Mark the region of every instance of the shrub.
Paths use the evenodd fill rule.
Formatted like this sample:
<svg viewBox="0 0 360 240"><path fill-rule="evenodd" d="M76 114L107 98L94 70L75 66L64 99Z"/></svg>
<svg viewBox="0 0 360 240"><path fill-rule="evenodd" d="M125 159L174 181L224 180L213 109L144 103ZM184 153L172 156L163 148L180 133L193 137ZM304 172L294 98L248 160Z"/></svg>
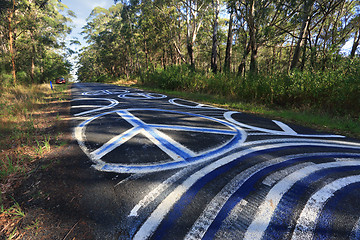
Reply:
<svg viewBox="0 0 360 240"><path fill-rule="evenodd" d="M155 69L155 71L147 72L142 78L144 84L163 89L214 94L235 100L247 102L255 102L263 104L286 107L301 108L314 108L326 112L334 114L349 114L358 118L360 111L360 65L358 60L349 62L350 65L343 64L339 69L315 72L307 71L294 71L289 74L283 73L248 75L245 77L240 77L234 74L228 74L220 73L216 74L198 71L192 71L188 65L174 66L170 66L165 69Z"/></svg>

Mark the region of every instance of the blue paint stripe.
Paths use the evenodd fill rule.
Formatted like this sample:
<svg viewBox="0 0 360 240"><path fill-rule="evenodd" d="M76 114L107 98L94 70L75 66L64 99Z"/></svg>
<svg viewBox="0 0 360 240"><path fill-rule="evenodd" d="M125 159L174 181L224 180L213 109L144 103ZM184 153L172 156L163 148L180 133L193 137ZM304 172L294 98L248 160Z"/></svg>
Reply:
<svg viewBox="0 0 360 240"><path fill-rule="evenodd" d="M158 124L160 125L152 124L151 123L150 127L161 129L180 130L188 131L201 132L207 133L222 134L227 134L234 135L238 133L237 131L231 130L225 130L206 128L194 127L178 126L164 125Z"/></svg>
<svg viewBox="0 0 360 240"><path fill-rule="evenodd" d="M330 239L334 231L333 232L332 224L334 219L333 217L333 213L342 199L348 196L351 192L360 188L360 183L353 183L341 189L334 194L334 197L330 198L324 207L320 216L318 220L317 227L316 226L314 240L321 240Z"/></svg>
<svg viewBox="0 0 360 240"><path fill-rule="evenodd" d="M360 170L360 166L345 166L343 167L336 167L320 170L313 173L299 181L295 183L289 191L285 193L274 212L273 216L269 225L264 234L264 238L271 239L283 239L289 231L289 227L292 223L293 215L294 211L298 204L301 198L306 195L306 193L309 189L312 183L320 180L332 174L351 171Z"/></svg>
<svg viewBox="0 0 360 240"><path fill-rule="evenodd" d="M205 234L203 239L213 239L216 233L220 228L222 223L227 217L232 209L243 199L247 197L250 193L256 190L255 185L263 178L271 173L290 166L303 161L308 161L314 159L334 157L349 157L349 155L335 154L330 153L322 156L311 156L294 158L286 161L269 166L251 176L234 194L230 197L214 220ZM353 157L353 155L350 156Z"/></svg>
<svg viewBox="0 0 360 240"><path fill-rule="evenodd" d="M178 147L175 146L167 140L156 133L157 132L153 130L155 129L146 126L142 126L143 128L157 140L166 148L171 151L175 153L181 157L186 160L187 159L193 157Z"/></svg>
<svg viewBox="0 0 360 240"><path fill-rule="evenodd" d="M119 171L134 172L159 171L163 169L170 169L184 167L188 165L188 164L196 161L197 160L201 160L203 155L199 155L201 156L191 158L184 161L171 162L160 164L153 165L147 166L149 165L133 166L121 165L105 164L101 169L105 171ZM298 147L303 147L324 148L330 148L332 147L317 146L311 145L307 145L304 143L299 143ZM351 150L355 150L351 148L337 147L333 147L332 148L336 149ZM276 147L274 151L284 149L284 147ZM293 146L289 146L291 147L285 147L286 148L296 148ZM211 155L211 151L210 153L206 154L207 155ZM265 150L268 151L270 150ZM250 153L253 154L255 153ZM248 156L247 154L246 157Z"/></svg>
<svg viewBox="0 0 360 240"><path fill-rule="evenodd" d="M184 209L200 190L205 185L220 175L230 170L238 164L246 159L268 153L276 151L302 147L307 147L306 145L300 146L301 145L294 147L281 147L263 150L240 157L231 162L216 169L197 181L180 199L174 206L168 215L163 221L155 232L153 236L156 239L162 239L165 235L174 225L181 216ZM238 191L229 199L215 219L206 233L203 239L212 239L220 227L221 223L228 215L228 214L239 201L248 195L251 191L255 190L254 185L262 178L273 171L280 169L300 161L303 161L316 158L321 158L318 156L311 157L304 157L292 159L281 163L270 166L259 172L246 181ZM341 155L334 154L330 154L323 157L354 157L354 155L340 154ZM340 147L324 147L328 149L343 149ZM317 148L317 146L309 146L312 147ZM320 148L325 148L321 146Z"/></svg>

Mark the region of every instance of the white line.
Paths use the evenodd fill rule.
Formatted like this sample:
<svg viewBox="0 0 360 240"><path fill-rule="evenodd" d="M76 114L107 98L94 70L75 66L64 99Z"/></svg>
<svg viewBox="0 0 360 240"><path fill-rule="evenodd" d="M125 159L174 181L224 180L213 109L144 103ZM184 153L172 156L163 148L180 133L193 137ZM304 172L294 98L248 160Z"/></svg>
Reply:
<svg viewBox="0 0 360 240"><path fill-rule="evenodd" d="M104 144L101 147L90 153L90 156L95 159L100 159L111 151L118 147L132 138L140 132L140 128L136 128L134 127L126 131L120 135L114 137Z"/></svg>
<svg viewBox="0 0 360 240"><path fill-rule="evenodd" d="M167 141L175 147L180 150L191 156L195 156L196 154L195 153L184 146L171 139L171 138L159 131L154 128L151 127L141 120L129 112L127 111L121 111L117 112L121 117L130 123L134 126L138 127L136 126L142 127L136 122L138 122L149 127L156 134L161 138ZM175 161L180 161L184 160L183 158L165 146L157 139L154 136L144 129L140 131L151 141L167 154Z"/></svg>
<svg viewBox="0 0 360 240"><path fill-rule="evenodd" d="M174 152L170 149L165 146L148 132L143 129L142 130L141 132L152 142L156 145L164 152L168 155L175 161L183 161L184 159L184 158ZM192 156L195 156L195 153L191 152L190 150L179 144L174 141L171 141L174 143L170 143L174 146L176 146L176 148L180 149L185 152ZM169 140L171 139L165 136L165 135L154 129L157 133L163 135L160 137L164 138L168 138L166 139Z"/></svg>
<svg viewBox="0 0 360 240"><path fill-rule="evenodd" d="M329 198L333 196L335 192L353 183L360 182L360 175L354 175L356 176L351 176L338 179L332 182L319 190L309 199L301 213L294 231L292 236L292 240L302 240L313 239L314 232L316 225L318 219L322 209L325 204Z"/></svg>
<svg viewBox="0 0 360 240"><path fill-rule="evenodd" d="M73 101L90 100L95 101L99 100L108 101L110 102L110 104L106 106L100 105L96 107L100 107L99 108L90 110L83 112L75 114L74 115L75 117L78 116L103 110L112 108L120 103L118 101L114 99L104 98L79 98L77 99L73 99Z"/></svg>
<svg viewBox="0 0 360 240"><path fill-rule="evenodd" d="M273 120L272 121L276 124L283 130L284 130L284 132L290 135L297 135L298 133L294 131L294 130L284 123L279 121Z"/></svg>
<svg viewBox="0 0 360 240"><path fill-rule="evenodd" d="M191 101L178 98L174 98L169 100L169 103L182 107L198 109L213 109L220 110L224 110L226 109L210 106L211 105L202 104ZM184 104L176 103L175 100L178 100L195 104L198 104L194 106Z"/></svg>
<svg viewBox="0 0 360 240"><path fill-rule="evenodd" d="M265 185L271 187L277 182L284 178L285 177L298 170L311 165L315 165L314 164L313 162L305 162L298 164L289 167L272 173L265 178L262 182ZM310 154L306 156L310 156L312 154Z"/></svg>
<svg viewBox="0 0 360 240"><path fill-rule="evenodd" d="M360 161L347 161L345 162L332 162L314 165L309 166L295 172L291 174L284 178L279 182L270 190L262 204L260 205L256 214L252 222L245 233L244 240L251 240L262 239L264 233L266 229L270 223L272 216L278 204L285 193L298 181L319 170L337 167L346 166L360 166Z"/></svg>
<svg viewBox="0 0 360 240"><path fill-rule="evenodd" d="M138 211L142 208L144 208L150 203L154 200L164 191L183 176L193 169L194 168L184 168L165 180L144 197L131 211L128 217L137 216L138 216Z"/></svg>
<svg viewBox="0 0 360 240"><path fill-rule="evenodd" d="M349 237L350 240L359 240L360 238L360 217L355 224L353 228Z"/></svg>
<svg viewBox="0 0 360 240"><path fill-rule="evenodd" d="M225 130L212 128L198 127L185 126L177 125L171 125L153 124L149 126L151 126L157 129L161 129L179 131L198 132L205 133L209 133L225 135L236 135L237 133L237 132L233 130L229 130L223 129Z"/></svg>
<svg viewBox="0 0 360 240"><path fill-rule="evenodd" d="M211 201L207 206L203 212L198 218L193 225L191 229L186 236L185 239L201 239L205 234L208 229L222 208L228 200L242 185L246 181L255 174L272 165L280 163L286 161L290 159L303 157L308 156L321 156L329 153L311 153L307 154L300 154L284 156L259 163L243 171L232 179ZM303 164L297 164L296 166L300 166ZM314 164L310 162L306 164ZM338 153L332 153L335 154L340 154ZM290 166L291 168L295 166Z"/></svg>
<svg viewBox="0 0 360 240"><path fill-rule="evenodd" d="M311 134L298 134L287 125L284 123L274 120L272 121L280 127L283 131L267 129L253 126L239 122L232 118L232 114L240 112L230 111L224 113L224 116L226 120L244 128L248 128L250 129L273 134L278 135L283 135L301 137L311 137L332 138L344 138L344 136L338 135L327 135L315 134L317 135Z"/></svg>
<svg viewBox="0 0 360 240"><path fill-rule="evenodd" d="M193 174L188 178L166 197L164 201L158 205L158 206L152 213L140 228L136 234L134 239L147 239L156 229L166 215L172 207L189 188L201 178L212 171L238 158L246 155L252 153L259 151L273 148L286 147L294 147L302 144L296 143L285 143L283 144L278 144L262 146L258 146L235 153L220 159L204 167L204 168ZM340 146L333 144L313 143L309 142L305 142L304 145L314 146L331 147L340 147ZM358 149L360 147L353 147L353 148ZM349 146L346 147L352 148Z"/></svg>

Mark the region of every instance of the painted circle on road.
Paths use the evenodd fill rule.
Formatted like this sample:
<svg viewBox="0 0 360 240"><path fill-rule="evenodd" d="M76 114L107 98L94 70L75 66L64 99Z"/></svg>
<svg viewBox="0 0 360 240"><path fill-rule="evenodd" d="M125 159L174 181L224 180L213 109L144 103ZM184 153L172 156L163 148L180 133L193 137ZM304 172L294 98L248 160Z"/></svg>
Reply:
<svg viewBox="0 0 360 240"><path fill-rule="evenodd" d="M134 100L141 99L162 99L167 97L166 95L155 93L126 93L118 96L119 98L130 99L136 99Z"/></svg>
<svg viewBox="0 0 360 240"><path fill-rule="evenodd" d="M223 109L215 107L209 105L203 104L198 103L187 100L182 99L178 98L174 98L169 100L169 103L173 104L177 106L189 108L204 109L216 109L223 110Z"/></svg>
<svg viewBox="0 0 360 240"><path fill-rule="evenodd" d="M230 151L235 148L240 146L246 140L246 132L241 128L233 124L223 120L197 114L170 110L146 108L134 108L128 109L116 110L100 114L89 119L83 122L75 128L75 137L82 149L96 165L96 169L103 171L123 173L138 173L153 172L183 167L193 164L211 160ZM121 163L105 161L106 156L117 149L127 144L132 146L142 144L142 142L128 144L137 134L142 134L147 140L157 147L167 156L167 160L158 160L146 162L127 163L121 162ZM129 126L126 130L99 144L91 150L87 143L87 135L92 134L86 129L94 123L97 132L104 132L96 125L96 121L103 117L107 118L114 117L114 115ZM221 137L221 141L198 151L189 148L184 142L191 141L200 145L205 141L200 137L203 133ZM193 134L197 139L176 137L179 132ZM174 116L163 123L159 123L159 115ZM141 114L145 115L149 118L144 121L139 117ZM124 153L114 154L120 158L124 158ZM154 155L145 151L147 158ZM174 118L175 115L180 118Z"/></svg>
<svg viewBox="0 0 360 240"><path fill-rule="evenodd" d="M95 96L104 95L121 94L127 93L130 91L126 90L121 90L117 89L111 90L112 89L108 90L100 90L85 92L82 93L82 95Z"/></svg>
<svg viewBox="0 0 360 240"><path fill-rule="evenodd" d="M76 98L78 99L73 99L72 102L79 101L107 101L111 103L108 105L78 105L70 107L72 108L96 108L94 109L93 109L78 113L74 114L75 117L91 113L101 111L103 110L112 108L119 104L119 102L118 101L114 99L104 98Z"/></svg>

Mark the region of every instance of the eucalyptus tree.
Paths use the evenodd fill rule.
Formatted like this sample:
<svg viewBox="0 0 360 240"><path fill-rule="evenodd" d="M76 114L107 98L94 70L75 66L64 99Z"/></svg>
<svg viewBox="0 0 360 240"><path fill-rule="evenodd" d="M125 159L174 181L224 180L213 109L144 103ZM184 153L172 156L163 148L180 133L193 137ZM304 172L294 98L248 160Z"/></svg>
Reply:
<svg viewBox="0 0 360 240"><path fill-rule="evenodd" d="M244 71L245 61L248 54L251 53L250 60L250 73L255 74L258 72L258 53L260 48L272 41L276 44L287 41L284 38L287 32L290 32L293 26L289 20L296 14L298 5L296 1L292 0L285 2L277 0L242 0L240 1L233 1L236 11L236 15L239 21L243 22L242 26L245 40L243 57L239 67L239 71L240 75Z"/></svg>
<svg viewBox="0 0 360 240"><path fill-rule="evenodd" d="M218 72L217 71L218 65L217 60L217 56L218 40L218 36L219 21L220 5L220 1L218 0L212 0L213 12L214 12L213 29L213 35L212 39L213 39L211 55L211 68L214 73Z"/></svg>
<svg viewBox="0 0 360 240"><path fill-rule="evenodd" d="M61 52L55 53L55 49L59 49L64 48L64 44L59 39L63 38L70 30L66 23L71 20L62 13L66 6L56 0L37 1L35 0L23 0L13 1L5 1L4 9L0 12L1 18L6 20L0 23L1 27L3 33L1 37L8 46L8 51L2 46L2 55L5 55L5 64L10 63L13 82L15 85L17 79L16 72L21 71L30 77L32 82L45 80L44 70L46 63L52 62L55 64L53 55L59 55ZM68 66L64 57L61 61L64 66ZM72 12L68 12L69 16L74 16Z"/></svg>
<svg viewBox="0 0 360 240"><path fill-rule="evenodd" d="M228 29L227 37L226 48L224 64L224 71L226 72L230 72L231 58L233 42L233 37L234 33L233 29L234 15L234 5L230 0L227 4L227 10L229 14Z"/></svg>
<svg viewBox="0 0 360 240"><path fill-rule="evenodd" d="M296 17L301 24L298 34L297 41L291 64L291 69L299 68L299 63L301 52L301 50L303 55L301 63L301 69L303 69L308 58L306 52L308 47L310 50L310 61L312 68L316 68L320 66L325 69L327 62L330 58L339 54L341 48L350 37L353 32L357 30L358 22L354 10L355 12L356 1L350 0L333 0L329 1L321 0L304 0L302 3L302 9ZM321 64L317 62L318 57L321 57Z"/></svg>
<svg viewBox="0 0 360 240"><path fill-rule="evenodd" d="M195 70L195 55L194 48L200 28L201 28L206 15L208 14L208 10L211 5L209 0L182 0L178 1L175 1L174 4L185 23L186 33L186 47L190 63L191 68Z"/></svg>

